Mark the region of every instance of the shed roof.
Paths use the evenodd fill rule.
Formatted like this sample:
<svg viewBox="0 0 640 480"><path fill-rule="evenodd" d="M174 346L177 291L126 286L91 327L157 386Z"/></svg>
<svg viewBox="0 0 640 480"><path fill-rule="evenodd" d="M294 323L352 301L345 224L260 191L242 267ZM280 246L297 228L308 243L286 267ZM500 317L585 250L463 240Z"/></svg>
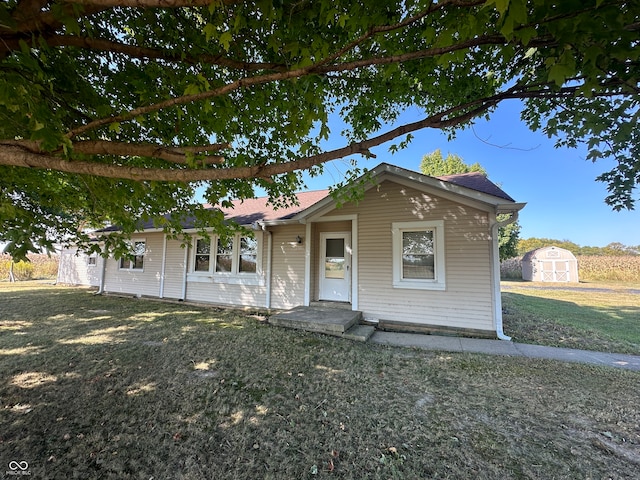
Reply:
<svg viewBox="0 0 640 480"><path fill-rule="evenodd" d="M545 246L530 251L524 254L522 258L522 262L529 262L541 256L547 252L551 250L555 251L562 255L562 257L571 259L575 259L574 254L569 250L554 246Z"/></svg>

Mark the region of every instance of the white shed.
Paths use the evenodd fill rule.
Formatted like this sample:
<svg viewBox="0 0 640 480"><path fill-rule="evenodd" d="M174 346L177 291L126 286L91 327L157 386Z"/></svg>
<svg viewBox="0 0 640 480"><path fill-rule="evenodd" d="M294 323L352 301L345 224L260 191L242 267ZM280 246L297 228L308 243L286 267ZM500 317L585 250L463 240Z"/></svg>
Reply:
<svg viewBox="0 0 640 480"><path fill-rule="evenodd" d="M579 282L577 258L568 250L553 246L549 246L530 251L522 257L522 278L526 281L555 282Z"/></svg>

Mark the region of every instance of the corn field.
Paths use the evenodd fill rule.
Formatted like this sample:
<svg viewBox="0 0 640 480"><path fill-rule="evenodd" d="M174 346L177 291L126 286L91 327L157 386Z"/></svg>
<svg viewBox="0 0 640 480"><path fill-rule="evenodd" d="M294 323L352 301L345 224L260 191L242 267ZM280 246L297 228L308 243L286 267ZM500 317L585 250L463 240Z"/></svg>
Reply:
<svg viewBox="0 0 640 480"><path fill-rule="evenodd" d="M603 281L640 282L640 256L577 256L579 276L580 281ZM506 260L501 263L501 278L507 280L513 280L522 279L521 257L518 257Z"/></svg>
<svg viewBox="0 0 640 480"><path fill-rule="evenodd" d="M591 281L611 281L634 282L640 282L640 256L577 256L580 280Z"/></svg>
<svg viewBox="0 0 640 480"><path fill-rule="evenodd" d="M26 262L22 261L14 263L13 268L13 274L16 281L21 281L39 279L56 279L58 268L58 255L53 255L49 256L45 254L30 254L28 257L30 261ZM4 281L9 280L12 258L6 254L0 254L0 281Z"/></svg>

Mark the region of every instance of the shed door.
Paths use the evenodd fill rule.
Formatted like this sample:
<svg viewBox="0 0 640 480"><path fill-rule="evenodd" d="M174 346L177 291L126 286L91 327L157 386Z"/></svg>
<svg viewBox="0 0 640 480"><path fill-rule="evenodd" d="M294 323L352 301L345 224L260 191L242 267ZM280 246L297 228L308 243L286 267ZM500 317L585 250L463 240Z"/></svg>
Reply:
<svg viewBox="0 0 640 480"><path fill-rule="evenodd" d="M542 281L547 282L570 282L569 261L565 260L542 260L540 263L542 275Z"/></svg>
<svg viewBox="0 0 640 480"><path fill-rule="evenodd" d="M319 299L324 300L349 302L351 290L351 262L350 233L321 233L320 242L319 289Z"/></svg>

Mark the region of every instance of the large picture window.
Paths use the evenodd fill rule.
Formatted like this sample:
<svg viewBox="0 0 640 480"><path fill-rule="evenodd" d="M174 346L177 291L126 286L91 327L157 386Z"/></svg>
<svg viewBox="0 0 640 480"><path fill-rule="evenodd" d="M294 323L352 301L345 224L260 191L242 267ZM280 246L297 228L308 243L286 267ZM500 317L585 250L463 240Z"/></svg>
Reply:
<svg viewBox="0 0 640 480"><path fill-rule="evenodd" d="M392 224L393 274L393 287L398 288L443 290L447 287L445 283L444 246L444 221L426 221L424 222L396 222Z"/></svg>
<svg viewBox="0 0 640 480"><path fill-rule="evenodd" d="M143 270L144 264L144 257L146 250L146 242L142 240L138 240L131 242L131 256L120 258L120 269L131 270Z"/></svg>
<svg viewBox="0 0 640 480"><path fill-rule="evenodd" d="M238 234L224 239L213 235L209 240L202 238L197 238L193 245L193 251L190 271L194 274L192 281L205 281L205 278L215 278L222 282L228 281L232 283L234 278L248 278L255 277L259 272L259 243L257 238L247 235ZM206 277L201 276L206 273Z"/></svg>

